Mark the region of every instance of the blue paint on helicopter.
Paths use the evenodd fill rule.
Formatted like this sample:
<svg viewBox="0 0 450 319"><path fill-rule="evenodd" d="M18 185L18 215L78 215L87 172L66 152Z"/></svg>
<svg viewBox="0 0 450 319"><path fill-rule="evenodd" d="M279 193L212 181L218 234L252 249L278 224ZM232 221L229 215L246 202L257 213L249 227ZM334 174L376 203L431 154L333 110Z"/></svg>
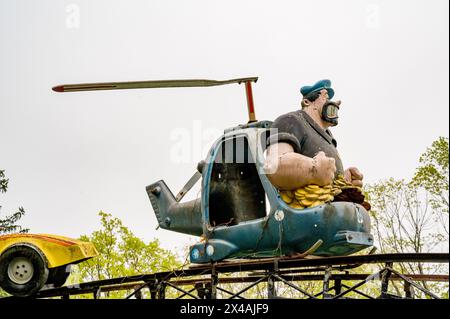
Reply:
<svg viewBox="0 0 450 319"><path fill-rule="evenodd" d="M222 137L214 143L206 159L202 171L202 198L186 202L178 202L163 180L147 186L147 192L161 228L192 235L203 236L202 241L190 247L190 260L194 263L203 263L231 258L251 258L281 256L305 252L320 240L321 245L314 251L314 255L323 256L348 255L373 245L373 238L370 232L370 216L363 206L349 202L332 202L311 208L300 210L289 207L280 197L277 190L269 181L263 170L265 141L270 131L271 121L261 121L227 129ZM238 144L243 145L245 158L243 162L227 148L235 151Z"/></svg>

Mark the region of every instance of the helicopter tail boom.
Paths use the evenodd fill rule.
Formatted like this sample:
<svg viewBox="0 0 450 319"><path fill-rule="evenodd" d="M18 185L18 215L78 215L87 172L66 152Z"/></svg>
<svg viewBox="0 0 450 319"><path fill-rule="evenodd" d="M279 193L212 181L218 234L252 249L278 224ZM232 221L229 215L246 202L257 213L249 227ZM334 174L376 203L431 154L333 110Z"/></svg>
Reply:
<svg viewBox="0 0 450 319"><path fill-rule="evenodd" d="M193 200L185 202L178 202L173 194L163 180L161 180L146 187L146 190L159 224L161 228L174 231L192 235L201 236L203 232L202 225L201 206L200 199Z"/></svg>

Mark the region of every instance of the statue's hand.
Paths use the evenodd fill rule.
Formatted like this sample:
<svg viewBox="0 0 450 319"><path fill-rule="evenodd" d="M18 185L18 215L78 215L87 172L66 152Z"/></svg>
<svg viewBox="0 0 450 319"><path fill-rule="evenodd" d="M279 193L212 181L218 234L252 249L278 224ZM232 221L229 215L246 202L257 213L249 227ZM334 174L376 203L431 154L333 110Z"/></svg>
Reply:
<svg viewBox="0 0 450 319"><path fill-rule="evenodd" d="M355 167L348 167L344 172L344 180L351 184L358 187L362 187L363 183L362 181L363 179L363 174Z"/></svg>
<svg viewBox="0 0 450 319"><path fill-rule="evenodd" d="M318 185L322 186L331 184L334 178L336 170L335 159L333 158L327 157L323 151L320 151L313 159L313 164L312 168L314 177L314 182Z"/></svg>

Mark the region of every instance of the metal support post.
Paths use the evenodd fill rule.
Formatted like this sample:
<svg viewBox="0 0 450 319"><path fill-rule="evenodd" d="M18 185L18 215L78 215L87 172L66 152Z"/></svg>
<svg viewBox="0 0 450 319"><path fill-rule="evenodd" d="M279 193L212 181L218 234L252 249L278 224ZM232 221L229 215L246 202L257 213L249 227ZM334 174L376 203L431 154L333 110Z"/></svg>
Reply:
<svg viewBox="0 0 450 319"><path fill-rule="evenodd" d="M389 279L392 273L390 269L392 267L392 263L386 263L386 271L384 271L381 277L381 298L388 298L388 295Z"/></svg>
<svg viewBox="0 0 450 319"><path fill-rule="evenodd" d="M339 278L334 280L334 286L335 294L337 295L341 293L342 285L342 280Z"/></svg>
<svg viewBox="0 0 450 319"><path fill-rule="evenodd" d="M218 278L218 274L216 269L215 264L212 265L211 274L211 282L208 296L210 300L211 299L217 299L217 292Z"/></svg>
<svg viewBox="0 0 450 319"><path fill-rule="evenodd" d="M277 297L276 284L275 279L273 275L278 275L278 269L279 271L278 263L278 259L276 259L275 258L274 263L272 274L269 275L267 281L267 288L268 294L267 292L268 299L272 299Z"/></svg>
<svg viewBox="0 0 450 319"><path fill-rule="evenodd" d="M409 282L405 280L404 283L404 287L405 297L409 299L414 299L414 291L413 287Z"/></svg>
<svg viewBox="0 0 450 319"><path fill-rule="evenodd" d="M167 286L166 283L162 282L161 281L158 285L157 289L158 295L158 299L165 299L165 295L166 287Z"/></svg>
<svg viewBox="0 0 450 319"><path fill-rule="evenodd" d="M327 267L324 272L323 289L323 299L329 299L333 297L330 293L329 295L329 288L331 273L331 268L329 267Z"/></svg>

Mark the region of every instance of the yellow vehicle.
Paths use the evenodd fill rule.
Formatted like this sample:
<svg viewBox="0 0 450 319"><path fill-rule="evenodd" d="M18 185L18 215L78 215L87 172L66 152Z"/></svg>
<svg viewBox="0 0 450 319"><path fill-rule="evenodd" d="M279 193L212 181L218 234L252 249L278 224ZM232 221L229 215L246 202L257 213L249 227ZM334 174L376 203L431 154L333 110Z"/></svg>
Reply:
<svg viewBox="0 0 450 319"><path fill-rule="evenodd" d="M61 236L45 234L11 234L0 236L0 287L7 292L14 296L23 297L30 296L36 293L45 285L53 285L53 287L59 287L64 284L70 273L70 268L72 264L76 264L85 260L89 259L98 255L96 248L92 243L77 240Z"/></svg>

